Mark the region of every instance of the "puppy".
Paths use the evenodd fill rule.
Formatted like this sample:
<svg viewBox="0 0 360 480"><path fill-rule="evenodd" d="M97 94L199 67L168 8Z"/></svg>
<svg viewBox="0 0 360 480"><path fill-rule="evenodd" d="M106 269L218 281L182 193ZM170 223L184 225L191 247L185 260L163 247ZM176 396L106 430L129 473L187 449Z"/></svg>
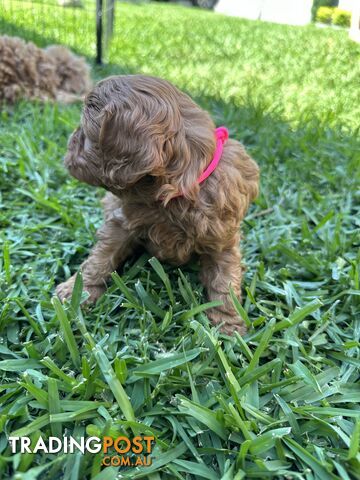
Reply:
<svg viewBox="0 0 360 480"><path fill-rule="evenodd" d="M81 266L85 291L89 292L89 300L95 302L104 291L110 274L121 265L137 245L141 245L160 260L177 265L184 265L194 253L200 258L200 277L210 300L220 300L222 305L207 312L214 325L220 325L222 331L230 335L235 329L243 335L246 330L243 320L238 316L229 295L230 285L239 299L241 294L242 265L239 247L240 237L240 222L244 217L250 203L258 194L259 168L237 140L227 139L226 128L216 129L208 113L201 109L192 99L165 80L141 75L110 77L100 82L86 97L81 123L70 138L64 162L70 173L79 180L108 190L103 201L105 222L98 232L98 240L89 257ZM57 287L57 293L61 300L71 296L75 275Z"/></svg>
<svg viewBox="0 0 360 480"><path fill-rule="evenodd" d="M78 57L62 46L51 46L46 49L40 49L33 44L16 37L0 36L0 102L13 103L22 98L28 99L53 100L65 103L70 103L83 99L84 94L91 89L90 70L83 58Z"/></svg>

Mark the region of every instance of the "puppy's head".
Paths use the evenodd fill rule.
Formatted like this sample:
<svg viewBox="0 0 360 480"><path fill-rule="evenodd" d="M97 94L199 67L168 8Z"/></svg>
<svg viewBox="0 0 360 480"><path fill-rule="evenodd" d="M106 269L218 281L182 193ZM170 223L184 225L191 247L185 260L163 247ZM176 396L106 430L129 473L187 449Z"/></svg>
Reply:
<svg viewBox="0 0 360 480"><path fill-rule="evenodd" d="M90 69L84 59L74 54L68 49L60 45L53 45L46 48L46 53L53 63L55 68L58 79L58 83L57 88L68 93L83 95L89 91L92 86L90 76Z"/></svg>
<svg viewBox="0 0 360 480"><path fill-rule="evenodd" d="M135 186L152 182L156 187L155 197L166 203L180 192L189 199L195 199L199 188L196 182L198 176L211 159L215 148L214 125L208 114L193 102L190 98L168 82L157 78L139 75L111 77L100 82L86 97L81 124L70 139L65 164L75 177L90 184L102 186L119 195Z"/></svg>

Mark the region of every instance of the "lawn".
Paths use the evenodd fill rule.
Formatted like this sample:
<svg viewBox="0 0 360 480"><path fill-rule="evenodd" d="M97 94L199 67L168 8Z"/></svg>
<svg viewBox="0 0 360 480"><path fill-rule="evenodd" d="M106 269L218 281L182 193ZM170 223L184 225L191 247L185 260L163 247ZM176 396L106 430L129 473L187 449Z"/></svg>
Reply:
<svg viewBox="0 0 360 480"><path fill-rule="evenodd" d="M242 141L262 168L261 194L243 224L243 249L247 266L241 312L250 329L246 337L224 337L208 324L205 307L206 298L197 279L198 265L194 263L181 270L160 264L145 253L130 259L114 278L106 294L91 311L79 307L81 284L70 303L63 306L52 298L55 286L76 270L93 242L95 231L102 219L99 201L104 193L70 179L61 162L68 136L79 120L80 106L41 105L27 102L0 111L0 242L2 253L0 264L0 477L17 479L112 480L120 473L119 478L240 480L259 479L347 480L360 478L360 384L359 380L360 352L359 182L360 178L360 46L348 41L346 32L310 27L291 27L247 21L171 5L127 5L120 2L114 39L111 45L108 66L94 70L95 79L111 73L142 72L165 77L189 93L212 114L217 124L227 124L232 136ZM62 436L147 434L156 437L151 467L124 468L101 468L101 455L10 454L7 436ZM61 26L51 7L33 3L31 12L42 13L41 21L5 0L0 0L0 32L17 33L42 45L61 40L87 56L94 51L90 11L65 9ZM73 26L79 25L80 35L74 35Z"/></svg>

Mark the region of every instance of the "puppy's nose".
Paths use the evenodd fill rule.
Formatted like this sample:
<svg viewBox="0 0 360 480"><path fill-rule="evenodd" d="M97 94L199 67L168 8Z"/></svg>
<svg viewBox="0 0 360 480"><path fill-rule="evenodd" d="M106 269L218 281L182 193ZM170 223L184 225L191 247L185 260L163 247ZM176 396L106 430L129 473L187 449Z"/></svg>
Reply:
<svg viewBox="0 0 360 480"><path fill-rule="evenodd" d="M63 158L63 162L66 168L71 169L74 165L74 156L73 151L72 153L70 149Z"/></svg>

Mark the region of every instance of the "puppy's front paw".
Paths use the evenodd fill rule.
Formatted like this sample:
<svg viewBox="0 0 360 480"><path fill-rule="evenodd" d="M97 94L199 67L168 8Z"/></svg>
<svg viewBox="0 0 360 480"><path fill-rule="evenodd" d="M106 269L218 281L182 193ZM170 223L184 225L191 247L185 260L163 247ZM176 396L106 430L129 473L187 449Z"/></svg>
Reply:
<svg viewBox="0 0 360 480"><path fill-rule="evenodd" d="M84 285L84 286L83 290L89 294L88 298L85 300L84 304L93 304L102 296L106 289L105 284L104 286L100 285Z"/></svg>
<svg viewBox="0 0 360 480"><path fill-rule="evenodd" d="M60 284L56 288L56 293L60 300L63 301L71 297L75 282L76 274L75 274L66 281ZM107 287L100 285L88 285L84 284L83 291L87 292L89 295L84 304L92 304L96 302L102 295Z"/></svg>
<svg viewBox="0 0 360 480"><path fill-rule="evenodd" d="M214 326L220 325L220 331L226 335L231 336L236 331L242 336L246 334L247 330L246 326L243 320L238 315L234 314L226 313L216 309L212 309L206 314Z"/></svg>
<svg viewBox="0 0 360 480"><path fill-rule="evenodd" d="M74 286L76 276L74 275L71 277L66 281L58 285L55 290L56 294L62 302L66 299L71 297Z"/></svg>

